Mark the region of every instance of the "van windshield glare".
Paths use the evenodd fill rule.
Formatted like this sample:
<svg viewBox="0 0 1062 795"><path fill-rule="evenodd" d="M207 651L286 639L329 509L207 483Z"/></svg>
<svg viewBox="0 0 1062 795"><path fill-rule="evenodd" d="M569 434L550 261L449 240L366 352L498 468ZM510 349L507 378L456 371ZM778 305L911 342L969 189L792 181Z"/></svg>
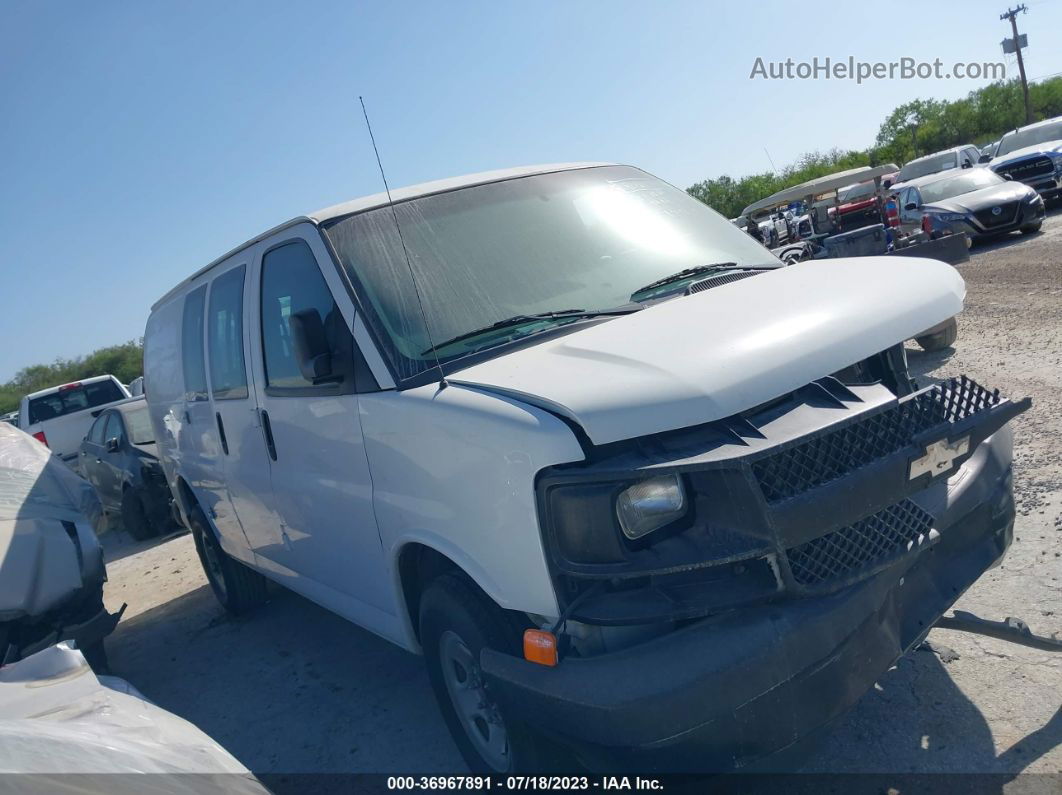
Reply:
<svg viewBox="0 0 1062 795"><path fill-rule="evenodd" d="M690 195L635 168L609 165L511 179L437 194L394 205L434 342L449 340L516 315L532 315L572 307L593 311L625 305L640 287L687 268L723 260L750 267L780 266L780 262L749 236ZM399 378L409 378L436 364L390 207L344 217L326 225L325 232L368 310L367 314ZM451 361L483 348L483 339L439 347L440 358ZM490 343L497 345L529 332L526 327L514 326L509 334L491 336Z"/></svg>

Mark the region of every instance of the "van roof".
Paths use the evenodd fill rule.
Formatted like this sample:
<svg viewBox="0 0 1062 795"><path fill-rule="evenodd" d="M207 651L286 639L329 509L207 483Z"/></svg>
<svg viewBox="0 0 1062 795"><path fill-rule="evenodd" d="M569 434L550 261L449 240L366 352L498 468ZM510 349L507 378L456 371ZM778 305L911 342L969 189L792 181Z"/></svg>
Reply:
<svg viewBox="0 0 1062 795"><path fill-rule="evenodd" d="M523 166L477 173L427 182L391 190L391 199L396 203L454 190L521 177L579 169L616 165L608 162L574 162L568 163ZM343 216L378 208L388 205L388 197L386 191L324 208L292 219L269 229L229 251L195 272L177 285L153 304L152 311L179 292L185 285L242 250L277 232L294 225L307 222L318 225Z"/></svg>
<svg viewBox="0 0 1062 795"><path fill-rule="evenodd" d="M26 395L26 399L32 399L56 393L65 387L73 384L84 385L112 379L117 380L114 376L107 374L104 375L86 378L64 384L58 385L33 392Z"/></svg>

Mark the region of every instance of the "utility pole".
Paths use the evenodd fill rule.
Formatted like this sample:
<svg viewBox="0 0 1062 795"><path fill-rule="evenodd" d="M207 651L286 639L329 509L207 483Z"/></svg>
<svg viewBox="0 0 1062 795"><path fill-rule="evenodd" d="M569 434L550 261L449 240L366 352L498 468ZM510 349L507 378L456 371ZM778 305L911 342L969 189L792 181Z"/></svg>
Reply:
<svg viewBox="0 0 1062 795"><path fill-rule="evenodd" d="M1007 20L1011 23L1014 43L1022 86L1026 119L1026 124L1031 124L1033 120L1029 99L1029 93L1018 31L1016 23L1016 14L1027 12L1027 7L1022 4L1000 15L1000 20Z"/></svg>

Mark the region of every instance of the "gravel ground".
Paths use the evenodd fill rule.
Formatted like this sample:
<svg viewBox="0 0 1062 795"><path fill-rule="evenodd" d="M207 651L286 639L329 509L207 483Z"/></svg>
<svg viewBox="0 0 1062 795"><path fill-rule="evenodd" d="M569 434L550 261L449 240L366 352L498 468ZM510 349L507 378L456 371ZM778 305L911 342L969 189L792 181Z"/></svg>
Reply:
<svg viewBox="0 0 1062 795"><path fill-rule="evenodd" d="M455 772L464 768L436 710L421 661L299 597L277 589L267 606L240 620L226 617L213 599L188 535L134 545L120 533L109 533L105 541L110 563L106 599L111 610L127 601L128 612L108 644L112 667L158 704L197 724L256 773L341 772ZM970 262L960 267L969 289L955 349L931 355L909 348L911 368L922 381L963 373L1012 397L1032 396L1034 407L1015 422L1018 517L1015 542L1002 566L984 575L956 605L988 618L1023 617L1037 632L1062 635L1062 471L1058 447L1062 438L1062 212L1056 209L1040 234L1026 240L1018 236L974 250ZM826 740L806 769L818 772L1062 772L1062 658L979 636L934 629L929 648L913 652L882 678Z"/></svg>

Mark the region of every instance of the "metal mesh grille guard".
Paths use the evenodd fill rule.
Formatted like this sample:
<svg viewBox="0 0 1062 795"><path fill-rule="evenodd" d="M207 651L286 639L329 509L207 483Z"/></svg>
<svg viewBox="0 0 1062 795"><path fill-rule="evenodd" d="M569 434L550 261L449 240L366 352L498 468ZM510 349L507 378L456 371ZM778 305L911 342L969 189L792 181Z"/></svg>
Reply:
<svg viewBox="0 0 1062 795"><path fill-rule="evenodd" d="M787 550L787 555L793 578L799 586L810 587L832 580L846 579L862 570L921 544L928 535L933 520L931 516L909 500L905 500L848 526Z"/></svg>
<svg viewBox="0 0 1062 795"><path fill-rule="evenodd" d="M815 437L752 463L752 470L768 502L783 501L841 477L878 459L903 449L918 434L946 423L955 423L998 404L1001 399L998 390L989 391L964 375L936 385L893 407L841 428Z"/></svg>

